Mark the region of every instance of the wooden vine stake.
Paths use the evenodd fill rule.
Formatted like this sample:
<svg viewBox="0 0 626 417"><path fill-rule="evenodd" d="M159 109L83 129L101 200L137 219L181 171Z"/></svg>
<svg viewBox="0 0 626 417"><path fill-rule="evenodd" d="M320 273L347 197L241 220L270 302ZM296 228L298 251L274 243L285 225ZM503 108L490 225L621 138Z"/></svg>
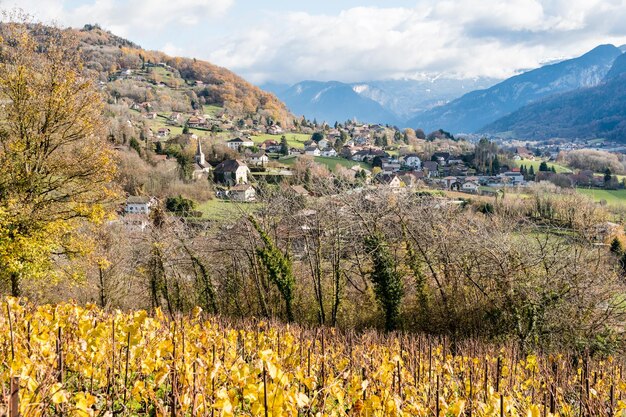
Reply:
<svg viewBox="0 0 626 417"><path fill-rule="evenodd" d="M9 409L9 417L19 417L19 377L11 377L10 384ZM8 302L6 303L7 309L8 320L10 332L11 354L11 360L14 362L15 358L14 337L13 332L12 320L10 308Z"/></svg>
<svg viewBox="0 0 626 417"><path fill-rule="evenodd" d="M262 378L263 376L263 386L264 406L264 417L268 417L268 411L267 392L267 388L266 384L267 374L266 370L265 363L263 363Z"/></svg>
<svg viewBox="0 0 626 417"><path fill-rule="evenodd" d="M436 405L435 403L436 410L436 414L435 412L436 417L439 417L440 413L440 409L439 398L440 387L439 374L437 374L436 379Z"/></svg>
<svg viewBox="0 0 626 417"><path fill-rule="evenodd" d="M19 377L11 377L10 390L9 413L9 417L19 417Z"/></svg>

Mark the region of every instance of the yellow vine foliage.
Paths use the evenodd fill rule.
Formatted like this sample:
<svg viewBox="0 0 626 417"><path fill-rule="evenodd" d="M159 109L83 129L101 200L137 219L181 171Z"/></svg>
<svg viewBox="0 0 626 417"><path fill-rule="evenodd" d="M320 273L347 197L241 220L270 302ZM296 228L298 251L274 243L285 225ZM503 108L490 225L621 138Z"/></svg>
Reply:
<svg viewBox="0 0 626 417"><path fill-rule="evenodd" d="M439 416L488 416L529 416L625 415L625 404L619 399L626 386L617 362L613 360L580 362L572 367L573 358L565 355L523 356L508 348L489 348L473 342L457 347L463 350L454 356L442 345L429 338L397 335L340 333L332 329L309 330L259 321L229 323L221 319L204 316L198 308L190 316L170 318L157 309L152 316L144 311L125 313L118 311L106 312L94 306L81 307L73 304L35 306L23 300L9 298L1 301L0 318L0 411L8 402L7 391L11 378L19 377L19 412L24 416L64 415L75 416L116 415L239 416L432 416L439 412Z"/></svg>

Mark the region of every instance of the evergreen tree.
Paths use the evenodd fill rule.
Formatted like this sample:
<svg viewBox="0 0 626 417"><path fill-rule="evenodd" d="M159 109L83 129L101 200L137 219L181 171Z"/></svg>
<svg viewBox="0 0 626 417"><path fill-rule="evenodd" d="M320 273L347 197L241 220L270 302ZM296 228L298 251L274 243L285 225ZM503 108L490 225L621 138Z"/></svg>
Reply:
<svg viewBox="0 0 626 417"><path fill-rule="evenodd" d="M612 173L609 167L608 169L608 166L604 172L604 181L605 183L609 183L611 181L612 177Z"/></svg>
<svg viewBox="0 0 626 417"><path fill-rule="evenodd" d="M493 159L492 163L492 167L491 171L492 175L495 175L499 173L500 171L500 164L499 159L497 154L496 154Z"/></svg>
<svg viewBox="0 0 626 417"><path fill-rule="evenodd" d="M419 308L421 315L421 319L427 318L428 314L427 280L423 270L423 264L422 260L415 250L413 246L406 235L406 231L403 227L403 236L405 240L407 255L407 262L409 267L415 278L415 286L417 298L419 302Z"/></svg>
<svg viewBox="0 0 626 417"><path fill-rule="evenodd" d="M544 161L542 161L539 166L539 172L548 172L549 170L549 168L546 162Z"/></svg>
<svg viewBox="0 0 626 417"><path fill-rule="evenodd" d="M178 170L180 179L186 182L192 180L194 157L184 152L177 152L175 155L177 162L178 166Z"/></svg>
<svg viewBox="0 0 626 417"><path fill-rule="evenodd" d="M141 156L141 148L139 142L133 137L130 138L129 144L130 148L134 149L137 153L137 154Z"/></svg>
<svg viewBox="0 0 626 417"><path fill-rule="evenodd" d="M337 138L334 144L334 149L338 152L343 148L344 144L344 143L341 136L338 138Z"/></svg>
<svg viewBox="0 0 626 417"><path fill-rule="evenodd" d="M529 173L529 177L532 179L534 179L535 175L534 167L532 164L530 167Z"/></svg>
<svg viewBox="0 0 626 417"><path fill-rule="evenodd" d="M295 280L292 270L292 262L288 255L282 253L269 236L252 216L248 218L259 234L264 245L256 248L256 252L259 258L261 264L267 273L270 281L276 286L285 302L287 321L291 322L294 321L293 308L293 304Z"/></svg>
<svg viewBox="0 0 626 417"><path fill-rule="evenodd" d="M167 211L175 213L182 216L188 216L195 207L195 202L190 199L186 199L180 195L176 197L167 197L165 206Z"/></svg>
<svg viewBox="0 0 626 417"><path fill-rule="evenodd" d="M612 240L612 241L610 245L610 251L614 254L621 256L623 252L623 248L620 240L616 237Z"/></svg>
<svg viewBox="0 0 626 417"><path fill-rule="evenodd" d="M281 138L281 142L280 153L283 155L289 155L289 147L287 139L285 135L284 134Z"/></svg>
<svg viewBox="0 0 626 417"><path fill-rule="evenodd" d="M385 329L388 331L396 330L400 324L400 307L403 295L402 280L384 237L381 232L375 232L365 239L366 248L372 259L373 267L370 278L374 286L374 290L377 300L381 306L385 315Z"/></svg>
<svg viewBox="0 0 626 417"><path fill-rule="evenodd" d="M322 132L316 132L312 134L311 140L317 143L323 139L324 139L324 136Z"/></svg>

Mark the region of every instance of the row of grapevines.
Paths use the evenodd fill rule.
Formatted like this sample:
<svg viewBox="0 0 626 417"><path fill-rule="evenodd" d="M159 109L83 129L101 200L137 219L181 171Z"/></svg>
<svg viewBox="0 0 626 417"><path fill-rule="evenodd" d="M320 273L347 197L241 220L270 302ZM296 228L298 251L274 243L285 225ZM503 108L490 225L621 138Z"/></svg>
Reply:
<svg viewBox="0 0 626 417"><path fill-rule="evenodd" d="M572 355L521 355L514 346L496 347L472 341L451 345L447 340L415 335L340 332L333 329L310 329L254 320L233 322L203 315L199 309L189 316L166 317L158 309L152 316L144 311L125 313L118 311L106 312L94 306L82 307L71 303L36 306L22 300L7 298L0 318L0 415L9 402L10 379L19 381L19 411L21 416L67 415L71 416L132 415L185 416L296 416L300 415L331 416L538 416L626 415L621 397L626 388L621 363L613 359L598 361Z"/></svg>

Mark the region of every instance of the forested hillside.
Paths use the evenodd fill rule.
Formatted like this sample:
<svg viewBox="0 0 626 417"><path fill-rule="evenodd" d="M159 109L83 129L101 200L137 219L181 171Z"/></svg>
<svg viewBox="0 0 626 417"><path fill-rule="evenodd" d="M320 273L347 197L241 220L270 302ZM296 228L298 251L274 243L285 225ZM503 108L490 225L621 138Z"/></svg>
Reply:
<svg viewBox="0 0 626 417"><path fill-rule="evenodd" d="M541 101L527 106L483 128L482 132L506 134L529 139L546 139L555 137L577 139L587 139L602 138L619 142L626 142L626 73L619 73L615 66L607 82L597 87L579 90L564 94L551 97Z"/></svg>
<svg viewBox="0 0 626 417"><path fill-rule="evenodd" d="M269 116L283 124L292 123L292 118L284 105L273 94L265 92L228 70L204 61L189 58L171 57L161 52L143 50L137 45L103 30L97 26L88 25L80 30L71 30L80 38L81 51L86 67L98 71L101 81L117 80L111 89L119 92L118 97L123 97L132 90L142 90L145 101L160 94L147 87L133 72L150 69L147 79L155 85L163 85L172 89L169 93L173 98L174 105L180 106L184 103L198 109L202 104L216 105L224 108L235 116L243 117L254 115ZM178 92L178 97L184 96L183 101L176 98Z"/></svg>

